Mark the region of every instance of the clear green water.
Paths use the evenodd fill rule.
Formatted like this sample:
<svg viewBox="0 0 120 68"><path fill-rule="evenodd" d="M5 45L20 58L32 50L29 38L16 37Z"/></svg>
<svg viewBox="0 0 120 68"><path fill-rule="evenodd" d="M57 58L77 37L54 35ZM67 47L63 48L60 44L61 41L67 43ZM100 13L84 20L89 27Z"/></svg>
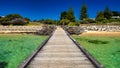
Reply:
<svg viewBox="0 0 120 68"><path fill-rule="evenodd" d="M44 36L30 35L0 35L0 63L1 65L5 65L6 67L7 68L17 68L20 63L24 61L23 60L27 57L41 44L47 37L48 36Z"/></svg>
<svg viewBox="0 0 120 68"><path fill-rule="evenodd" d="M120 68L120 36L116 37L112 36L114 37L107 37L103 36L99 37L95 36L73 36L74 39L82 45L80 46L82 46L87 50L88 50L90 54L91 54L101 63L107 68Z"/></svg>

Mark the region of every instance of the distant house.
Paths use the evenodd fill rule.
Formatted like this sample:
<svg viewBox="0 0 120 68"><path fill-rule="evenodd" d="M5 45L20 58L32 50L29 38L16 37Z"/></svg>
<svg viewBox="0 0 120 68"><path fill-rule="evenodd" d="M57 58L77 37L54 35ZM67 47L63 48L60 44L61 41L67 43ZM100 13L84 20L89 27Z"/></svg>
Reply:
<svg viewBox="0 0 120 68"><path fill-rule="evenodd" d="M120 18L120 16L112 16L113 19L117 19Z"/></svg>
<svg viewBox="0 0 120 68"><path fill-rule="evenodd" d="M120 12L118 11L112 11L113 15L112 17L113 19L117 19L120 18Z"/></svg>

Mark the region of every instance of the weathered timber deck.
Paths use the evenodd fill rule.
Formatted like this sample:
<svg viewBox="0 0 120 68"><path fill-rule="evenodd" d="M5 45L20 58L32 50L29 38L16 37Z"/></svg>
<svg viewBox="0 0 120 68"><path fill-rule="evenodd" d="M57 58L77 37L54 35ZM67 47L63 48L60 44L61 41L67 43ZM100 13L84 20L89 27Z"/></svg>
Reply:
<svg viewBox="0 0 120 68"><path fill-rule="evenodd" d="M43 48L38 53L30 63L27 67L28 68L95 68L95 67L91 62L83 53L75 44L67 35L63 29L61 28L57 28L54 34L53 35Z"/></svg>

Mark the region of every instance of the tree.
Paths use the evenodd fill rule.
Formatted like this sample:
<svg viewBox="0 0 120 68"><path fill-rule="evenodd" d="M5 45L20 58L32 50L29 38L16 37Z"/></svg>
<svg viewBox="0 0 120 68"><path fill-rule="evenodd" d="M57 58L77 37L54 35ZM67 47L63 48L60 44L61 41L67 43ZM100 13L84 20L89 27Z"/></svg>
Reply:
<svg viewBox="0 0 120 68"><path fill-rule="evenodd" d="M84 4L83 4L80 11L80 20L82 20L86 18L88 18L87 10L87 6Z"/></svg>
<svg viewBox="0 0 120 68"><path fill-rule="evenodd" d="M100 11L101 12L98 12L95 20L97 21L101 21L105 19L104 16L104 12Z"/></svg>
<svg viewBox="0 0 120 68"><path fill-rule="evenodd" d="M61 15L60 20L67 19L71 22L75 22L76 20L75 19L74 12L72 7L70 7L68 11L65 11L61 12Z"/></svg>
<svg viewBox="0 0 120 68"><path fill-rule="evenodd" d="M67 13L68 12L65 11L61 12L61 16L60 20L65 19L67 19L68 15L67 17Z"/></svg>
<svg viewBox="0 0 120 68"><path fill-rule="evenodd" d="M111 19L112 15L113 15L111 11L107 5L104 11L104 17L107 19Z"/></svg>
<svg viewBox="0 0 120 68"><path fill-rule="evenodd" d="M70 7L67 13L67 19L71 21L69 22L75 22L76 20L75 19L74 12L72 7Z"/></svg>

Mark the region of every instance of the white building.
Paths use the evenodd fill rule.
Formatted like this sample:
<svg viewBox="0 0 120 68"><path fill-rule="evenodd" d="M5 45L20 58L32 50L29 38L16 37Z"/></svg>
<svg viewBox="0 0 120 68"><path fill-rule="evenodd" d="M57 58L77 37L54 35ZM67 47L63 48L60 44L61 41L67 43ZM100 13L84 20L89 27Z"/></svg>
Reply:
<svg viewBox="0 0 120 68"><path fill-rule="evenodd" d="M116 19L120 18L120 16L112 16L112 18Z"/></svg>

